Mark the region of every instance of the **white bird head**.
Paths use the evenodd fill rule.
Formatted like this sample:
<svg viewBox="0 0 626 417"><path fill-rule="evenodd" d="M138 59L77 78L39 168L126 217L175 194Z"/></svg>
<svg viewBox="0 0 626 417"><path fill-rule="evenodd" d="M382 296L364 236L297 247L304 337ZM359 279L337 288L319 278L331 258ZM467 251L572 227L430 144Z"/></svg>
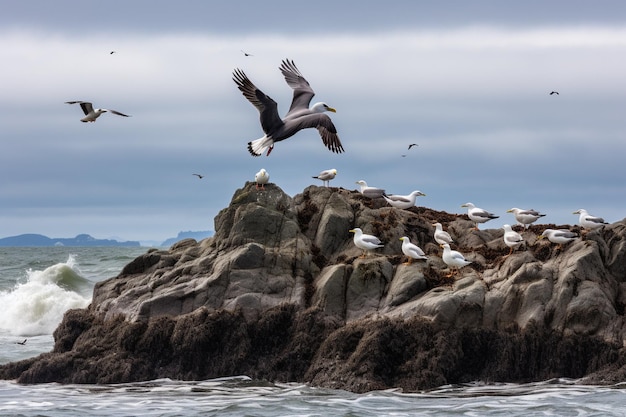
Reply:
<svg viewBox="0 0 626 417"><path fill-rule="evenodd" d="M310 110L317 113L322 113L326 111L335 113L336 111L337 110L327 105L326 103L322 102L317 102L312 106Z"/></svg>

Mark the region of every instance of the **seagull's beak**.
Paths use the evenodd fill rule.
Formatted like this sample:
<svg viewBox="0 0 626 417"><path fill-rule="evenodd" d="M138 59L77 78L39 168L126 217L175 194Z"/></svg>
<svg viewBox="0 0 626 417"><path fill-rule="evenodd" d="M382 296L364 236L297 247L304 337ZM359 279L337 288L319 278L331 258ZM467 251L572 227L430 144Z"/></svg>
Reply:
<svg viewBox="0 0 626 417"><path fill-rule="evenodd" d="M352 229L348 231L354 233L355 231L356 230Z"/></svg>
<svg viewBox="0 0 626 417"><path fill-rule="evenodd" d="M336 113L336 109L331 107L326 107L326 110L330 112Z"/></svg>

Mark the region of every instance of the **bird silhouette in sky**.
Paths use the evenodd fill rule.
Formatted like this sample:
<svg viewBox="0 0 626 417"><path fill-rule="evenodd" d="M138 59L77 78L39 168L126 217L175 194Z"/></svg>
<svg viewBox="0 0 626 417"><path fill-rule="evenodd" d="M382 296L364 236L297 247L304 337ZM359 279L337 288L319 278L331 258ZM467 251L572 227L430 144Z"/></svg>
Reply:
<svg viewBox="0 0 626 417"><path fill-rule="evenodd" d="M191 175L197 176L200 180L201 179L204 177L203 175L194 173L194 174Z"/></svg>
<svg viewBox="0 0 626 417"><path fill-rule="evenodd" d="M551 95L555 95L553 94L559 95L559 92L555 91L552 91L548 94Z"/></svg>

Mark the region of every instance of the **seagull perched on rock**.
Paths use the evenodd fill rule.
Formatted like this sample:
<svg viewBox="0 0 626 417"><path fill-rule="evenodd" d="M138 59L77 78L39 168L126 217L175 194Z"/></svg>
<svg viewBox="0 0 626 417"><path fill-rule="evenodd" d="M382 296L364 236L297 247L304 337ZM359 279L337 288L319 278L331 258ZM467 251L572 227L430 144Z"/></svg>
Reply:
<svg viewBox="0 0 626 417"><path fill-rule="evenodd" d="M84 119L80 119L81 122L95 122L98 117L103 113L108 112L121 116L126 117L131 117L115 110L107 109L99 109L101 108L94 109L91 102L81 101L69 101L65 104L79 104L85 115Z"/></svg>
<svg viewBox="0 0 626 417"><path fill-rule="evenodd" d="M248 143L248 149L251 155L260 156L266 149L268 157L275 143L289 138L301 130L308 128L316 128L320 135L325 146L333 152L340 153L344 151L333 122L324 112L336 112L335 109L322 102L315 103L310 109L309 105L315 93L298 69L293 61L283 60L280 69L287 83L293 90L293 98L289 111L282 120L279 115L276 102L256 87L242 70L236 68L233 73L233 80L245 97L256 107L260 114L260 122L265 135L261 138Z"/></svg>
<svg viewBox="0 0 626 417"><path fill-rule="evenodd" d="M425 194L418 190L412 192L408 195L389 195L383 194L382 196L388 203L394 207L401 209L407 209L414 206L417 196L425 196Z"/></svg>
<svg viewBox="0 0 626 417"><path fill-rule="evenodd" d="M330 170L325 170L319 173L317 176L313 176L312 178L318 179L323 181L324 186L328 187L329 185L330 180L334 179L337 173L337 169L328 169Z"/></svg>
<svg viewBox="0 0 626 417"><path fill-rule="evenodd" d="M270 177L269 176L268 172L264 169L262 168L260 171L255 174L256 189L260 189L265 190L264 185L268 183Z"/></svg>
<svg viewBox="0 0 626 417"><path fill-rule="evenodd" d="M444 243L441 246L443 249L442 259L446 265L447 265L452 269L451 273L446 276L450 277L461 268L471 263L471 261L466 260L464 256L459 252L451 249L449 244Z"/></svg>
<svg viewBox="0 0 626 417"><path fill-rule="evenodd" d="M360 190L361 194L367 197L372 198L378 198L383 197L384 193L385 195L385 190L380 188L368 186L366 182L363 180L356 181L356 183L360 186Z"/></svg>
<svg viewBox="0 0 626 417"><path fill-rule="evenodd" d="M547 238L550 242L558 244L558 248L561 249L563 244L566 244L578 238L577 234L566 229L545 229L538 239Z"/></svg>
<svg viewBox="0 0 626 417"><path fill-rule="evenodd" d="M517 208L512 208L508 210L507 209L507 213L513 213L515 218L517 222L523 225L524 229L527 229L529 225L545 215L533 209L526 210Z"/></svg>
<svg viewBox="0 0 626 417"><path fill-rule="evenodd" d="M434 237L435 241L440 245L445 244L450 244L454 242L449 233L443 230L441 223L438 222L433 224L435 228Z"/></svg>
<svg viewBox="0 0 626 417"><path fill-rule="evenodd" d="M348 231L354 234L353 243L359 248L363 250L363 254L361 256L362 259L366 256L366 252L374 249L379 248L384 246L380 240L375 236L367 234L364 234L360 228L355 228Z"/></svg>
<svg viewBox="0 0 626 417"><path fill-rule="evenodd" d="M408 265L412 263L413 259L420 260L426 260L428 259L422 249L418 246L410 242L410 238L404 236L399 239L403 242L402 245L402 253L408 257L407 263L406 261L405 264Z"/></svg>
<svg viewBox="0 0 626 417"><path fill-rule="evenodd" d="M514 249L518 248L525 241L520 234L512 229L510 225L505 224L501 227L505 230L503 237L504 243L510 248L510 252L507 256L511 255Z"/></svg>
<svg viewBox="0 0 626 417"><path fill-rule="evenodd" d="M499 217L494 214L487 211L481 208L476 207L473 203L469 202L460 206L468 208L468 216L475 224L475 229L478 230L478 223L484 223L488 221Z"/></svg>
<svg viewBox="0 0 626 417"><path fill-rule="evenodd" d="M585 209L580 209L572 213L575 214L579 214L579 225L585 229L594 230L602 227L603 226L608 224L603 218L590 215Z"/></svg>

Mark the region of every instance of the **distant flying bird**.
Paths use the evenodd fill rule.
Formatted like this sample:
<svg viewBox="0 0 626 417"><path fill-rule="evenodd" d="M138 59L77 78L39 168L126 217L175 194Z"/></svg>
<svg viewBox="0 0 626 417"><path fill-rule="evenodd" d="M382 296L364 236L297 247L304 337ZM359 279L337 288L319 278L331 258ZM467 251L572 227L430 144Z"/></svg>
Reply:
<svg viewBox="0 0 626 417"><path fill-rule="evenodd" d="M355 234L353 239L354 245L363 250L361 258L365 257L367 252L380 247L384 246L380 240L375 236L367 234L364 234L360 228L355 228L348 231Z"/></svg>
<svg viewBox="0 0 626 417"><path fill-rule="evenodd" d="M420 247L410 242L410 238L404 236L399 239L403 242L402 245L402 253L409 258L405 264L408 265L412 263L413 259L420 260L427 260L428 258Z"/></svg>
<svg viewBox="0 0 626 417"><path fill-rule="evenodd" d="M260 189L265 190L264 185L268 183L269 179L270 178L268 173L265 169L261 169L260 171L255 174L256 189Z"/></svg>
<svg viewBox="0 0 626 417"><path fill-rule="evenodd" d="M23 345L25 345L27 341L27 339L25 339L21 342L16 342L16 344Z"/></svg>
<svg viewBox="0 0 626 417"><path fill-rule="evenodd" d="M243 56L250 57L248 56L253 56L253 55L242 50L240 51L245 55Z"/></svg>
<svg viewBox="0 0 626 417"><path fill-rule="evenodd" d="M603 226L608 224L603 218L590 215L585 209L580 209L572 213L575 214L579 214L579 225L584 228L592 230L597 229Z"/></svg>
<svg viewBox="0 0 626 417"><path fill-rule="evenodd" d="M414 206L416 201L416 196L425 196L425 194L418 190L412 192L408 195L392 195L394 194L389 195L383 194L382 197L392 206L401 209L407 209Z"/></svg>
<svg viewBox="0 0 626 417"><path fill-rule="evenodd" d="M316 176L311 177L317 179L324 181L323 182L324 186L328 187L329 185L330 180L334 179L337 173L337 169L328 169L330 170L325 170L321 172Z"/></svg>
<svg viewBox="0 0 626 417"><path fill-rule="evenodd" d="M364 180L360 180L356 182L360 187L360 193L365 196L371 198L378 198L383 197L384 193L385 195L385 190L380 188L368 186L366 182Z"/></svg>
<svg viewBox="0 0 626 417"><path fill-rule="evenodd" d="M293 90L293 98L289 111L282 120L279 115L276 102L260 90L253 84L242 70L236 68L233 73L233 80L245 97L256 107L260 114L260 122L265 135L261 138L248 143L248 149L251 155L258 156L267 150L268 157L275 143L289 138L301 130L308 128L317 128L325 146L333 152L340 153L344 151L335 127L328 115L324 114L325 111L336 112L335 109L322 102L315 103L310 109L309 104L315 93L298 69L293 61L283 60L280 69L287 83Z"/></svg>
<svg viewBox="0 0 626 417"><path fill-rule="evenodd" d="M116 51L111 51L110 54L114 54L115 52Z"/></svg>
<svg viewBox="0 0 626 417"><path fill-rule="evenodd" d="M195 173L191 175L197 176L199 179L202 179L204 176L200 174L195 174Z"/></svg>
<svg viewBox="0 0 626 417"><path fill-rule="evenodd" d="M79 104L83 111L86 116L80 122L95 122L98 117L105 112L109 112L118 115L126 117L131 117L127 115L114 110L108 109L99 109L101 108L94 109L91 102L81 101L69 101L65 104Z"/></svg>
<svg viewBox="0 0 626 417"><path fill-rule="evenodd" d="M548 94L551 95L555 95L553 94L559 95L559 92L555 91L552 91Z"/></svg>
<svg viewBox="0 0 626 417"><path fill-rule="evenodd" d="M487 211L483 209L476 207L473 203L468 202L460 206L468 208L468 216L475 224L475 229L478 230L478 223L484 223L488 221L499 217L494 214Z"/></svg>
<svg viewBox="0 0 626 417"><path fill-rule="evenodd" d="M408 147L408 149L409 151L412 147L417 146L419 145L415 143L410 144ZM402 157L406 157L407 156L406 154L402 154Z"/></svg>
<svg viewBox="0 0 626 417"><path fill-rule="evenodd" d="M512 208L508 210L507 209L507 213L513 213L516 221L524 226L524 229L527 229L529 225L545 215L533 209L526 210L517 208Z"/></svg>
<svg viewBox="0 0 626 417"><path fill-rule="evenodd" d="M511 255L514 249L516 249L524 243L524 240L520 234L512 229L510 225L505 224L502 226L505 232L504 233L503 238L505 245L509 247L510 251L507 256Z"/></svg>

